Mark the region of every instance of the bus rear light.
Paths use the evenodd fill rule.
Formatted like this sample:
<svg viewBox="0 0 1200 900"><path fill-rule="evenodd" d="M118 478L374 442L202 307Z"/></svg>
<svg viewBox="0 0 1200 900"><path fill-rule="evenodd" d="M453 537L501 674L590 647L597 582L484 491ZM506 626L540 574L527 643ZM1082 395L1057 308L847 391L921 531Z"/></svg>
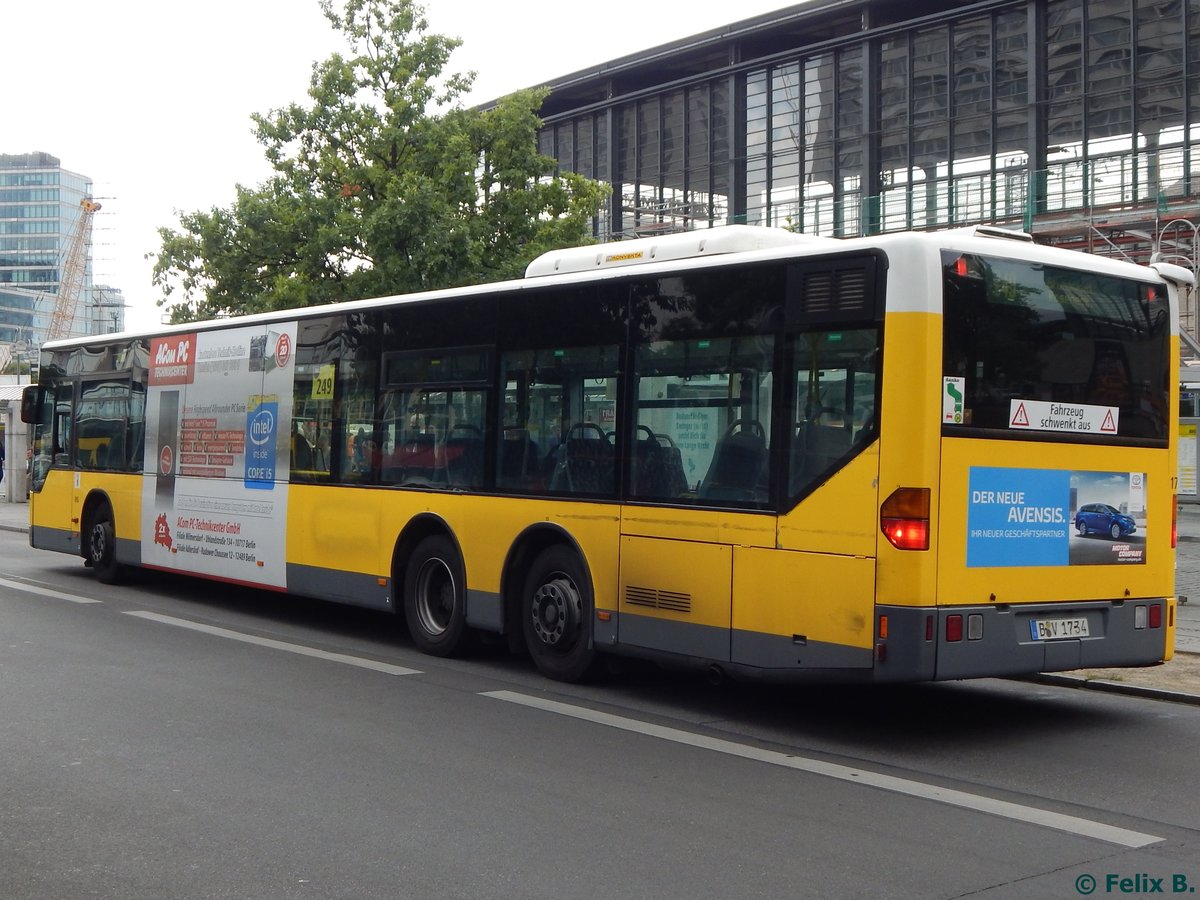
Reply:
<svg viewBox="0 0 1200 900"><path fill-rule="evenodd" d="M955 614L946 617L946 638L947 642L961 642L963 635L963 616Z"/></svg>
<svg viewBox="0 0 1200 900"><path fill-rule="evenodd" d="M1146 629L1148 622L1148 609L1144 606L1139 605L1134 608L1134 628L1137 630Z"/></svg>
<svg viewBox="0 0 1200 900"><path fill-rule="evenodd" d="M902 550L929 550L930 489L926 488L898 488L885 500L880 509L880 529L893 546Z"/></svg>
<svg viewBox="0 0 1200 900"><path fill-rule="evenodd" d="M931 641L934 639L935 624L933 615L927 615L925 618L925 641Z"/></svg>
<svg viewBox="0 0 1200 900"><path fill-rule="evenodd" d="M1162 606L1156 603L1149 607L1149 627L1152 629L1159 629L1162 625Z"/></svg>
<svg viewBox="0 0 1200 900"><path fill-rule="evenodd" d="M967 636L968 640L973 641L981 640L983 636L984 619L982 614L972 614L968 616L967 626Z"/></svg>
<svg viewBox="0 0 1200 900"><path fill-rule="evenodd" d="M878 632L878 636L880 640L886 640L888 636L888 615L882 615L879 617Z"/></svg>

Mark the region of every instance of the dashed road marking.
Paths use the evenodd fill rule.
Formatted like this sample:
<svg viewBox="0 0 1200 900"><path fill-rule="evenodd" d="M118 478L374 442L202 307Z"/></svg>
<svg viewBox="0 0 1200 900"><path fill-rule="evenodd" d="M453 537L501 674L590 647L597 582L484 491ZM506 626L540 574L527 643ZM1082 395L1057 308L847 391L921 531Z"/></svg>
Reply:
<svg viewBox="0 0 1200 900"><path fill-rule="evenodd" d="M824 776L1057 830L1131 848L1138 848L1161 842L1163 838L1068 815L847 766L746 745L550 700L509 691L483 692L484 696L643 735L772 765Z"/></svg>
<svg viewBox="0 0 1200 900"><path fill-rule="evenodd" d="M20 581L0 578L0 586L11 588L23 592L79 604L88 604L101 603L102 601L95 599L57 591Z"/></svg>
<svg viewBox="0 0 1200 900"><path fill-rule="evenodd" d="M398 676L422 674L421 671L365 658L330 652L292 643L280 641L146 611L125 611L127 615L245 643L268 648Z"/></svg>

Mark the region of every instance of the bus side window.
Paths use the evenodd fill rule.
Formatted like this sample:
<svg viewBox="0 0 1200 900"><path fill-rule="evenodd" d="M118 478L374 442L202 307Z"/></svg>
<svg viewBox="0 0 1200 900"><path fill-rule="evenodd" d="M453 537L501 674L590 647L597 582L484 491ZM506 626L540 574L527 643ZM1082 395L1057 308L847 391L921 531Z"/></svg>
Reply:
<svg viewBox="0 0 1200 900"><path fill-rule="evenodd" d="M338 364L336 395L331 432L331 461L339 480L353 483L370 482L376 478L379 458L375 419L377 380L377 367L374 361L341 360Z"/></svg>
<svg viewBox="0 0 1200 900"><path fill-rule="evenodd" d="M637 348L636 418L632 446L630 495L637 499L721 505L766 504L769 499L769 452L772 402L774 339L767 335L648 342Z"/></svg>
<svg viewBox="0 0 1200 900"><path fill-rule="evenodd" d="M290 431L290 480L323 480L331 472L331 461L334 397L336 381L336 366L332 363L303 363L298 361L295 368L293 395L292 425Z"/></svg>
<svg viewBox="0 0 1200 900"><path fill-rule="evenodd" d="M515 351L502 354L504 394L497 471L497 488L518 493L557 493L611 496L615 493L617 464L614 444L617 398L619 394L618 347L607 345Z"/></svg>
<svg viewBox="0 0 1200 900"><path fill-rule="evenodd" d="M73 403L73 385L69 383L57 386L55 394L54 422L51 445L51 458L55 466L71 466L72 435Z"/></svg>
<svg viewBox="0 0 1200 900"><path fill-rule="evenodd" d="M879 333L876 327L801 334L792 341L795 372L793 420L789 458L788 495L794 499L826 478L857 449L869 443L876 431L877 364Z"/></svg>
<svg viewBox="0 0 1200 900"><path fill-rule="evenodd" d="M141 472L144 459L146 390L144 384L134 383L131 387L131 393L127 437L128 456L125 465L125 470L131 472Z"/></svg>

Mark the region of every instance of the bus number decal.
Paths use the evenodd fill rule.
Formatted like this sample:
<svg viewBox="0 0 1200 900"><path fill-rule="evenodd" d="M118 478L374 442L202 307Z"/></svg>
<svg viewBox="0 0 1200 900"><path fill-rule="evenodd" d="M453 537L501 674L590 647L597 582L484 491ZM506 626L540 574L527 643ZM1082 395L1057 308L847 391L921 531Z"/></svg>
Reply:
<svg viewBox="0 0 1200 900"><path fill-rule="evenodd" d="M334 364L326 364L321 366L313 380L311 399L318 400L332 400L334 396L335 368Z"/></svg>

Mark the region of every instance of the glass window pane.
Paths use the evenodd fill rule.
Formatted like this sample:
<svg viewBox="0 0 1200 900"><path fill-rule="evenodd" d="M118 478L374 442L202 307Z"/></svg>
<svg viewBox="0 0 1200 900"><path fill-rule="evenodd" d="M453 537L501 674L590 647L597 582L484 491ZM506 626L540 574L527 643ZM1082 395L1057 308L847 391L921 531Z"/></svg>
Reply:
<svg viewBox="0 0 1200 900"><path fill-rule="evenodd" d="M641 499L692 502L702 505L765 505L769 499L769 454L771 422L773 339L769 334L756 336L652 341L637 348L637 406L632 448L631 496Z"/></svg>
<svg viewBox="0 0 1200 900"><path fill-rule="evenodd" d="M792 345L795 370L794 410L789 461L788 496L794 499L821 483L857 451L875 438L877 414L876 406L879 351L879 332L876 328L805 333L796 337Z"/></svg>

